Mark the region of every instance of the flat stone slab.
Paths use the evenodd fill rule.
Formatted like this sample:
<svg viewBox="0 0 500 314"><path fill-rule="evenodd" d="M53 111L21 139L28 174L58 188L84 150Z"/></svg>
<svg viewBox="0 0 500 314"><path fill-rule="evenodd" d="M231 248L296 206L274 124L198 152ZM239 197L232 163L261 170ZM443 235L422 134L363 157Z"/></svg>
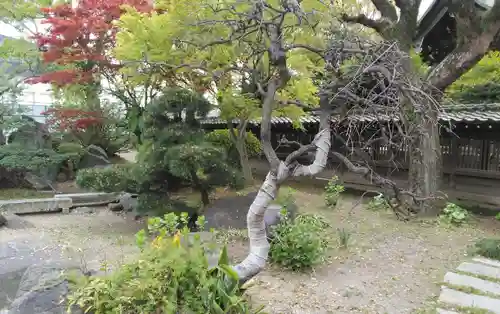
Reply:
<svg viewBox="0 0 500 314"><path fill-rule="evenodd" d="M477 257L472 259L474 262L478 262L486 265L495 267L500 268L500 262L498 261L493 260L482 257Z"/></svg>
<svg viewBox="0 0 500 314"><path fill-rule="evenodd" d="M26 269L32 265L51 260L60 260L63 253L62 248L49 242L43 238L38 239L28 238L5 242L0 242L0 309L8 306L9 302L8 300L12 300L16 295L22 277Z"/></svg>
<svg viewBox="0 0 500 314"><path fill-rule="evenodd" d="M457 269L457 270L477 275L491 277L491 278L500 279L500 268L485 265L485 264L474 263L464 262Z"/></svg>
<svg viewBox="0 0 500 314"><path fill-rule="evenodd" d="M63 210L63 211L68 210L72 205L72 198L42 198L40 199L26 199L16 200L0 201L0 213L5 212L11 214L25 214L47 212L53 212Z"/></svg>
<svg viewBox="0 0 500 314"><path fill-rule="evenodd" d="M121 193L74 193L72 194L58 194L53 197L58 199L71 198L74 206L87 206L96 204L100 204L112 202L116 201Z"/></svg>
<svg viewBox="0 0 500 314"><path fill-rule="evenodd" d="M470 276L448 272L444 278L444 282L455 285L469 287L488 293L499 295L500 299L500 284Z"/></svg>
<svg viewBox="0 0 500 314"><path fill-rule="evenodd" d="M441 293L439 298L439 302L447 303L451 305L481 309L490 311L496 314L500 314L500 300L484 296L470 294L454 290L443 286L441 289Z"/></svg>

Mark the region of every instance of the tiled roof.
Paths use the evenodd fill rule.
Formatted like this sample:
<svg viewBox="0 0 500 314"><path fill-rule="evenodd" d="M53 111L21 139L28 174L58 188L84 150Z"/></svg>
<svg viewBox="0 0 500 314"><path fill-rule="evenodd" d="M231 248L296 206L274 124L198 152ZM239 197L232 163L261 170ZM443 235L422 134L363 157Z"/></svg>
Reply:
<svg viewBox="0 0 500 314"><path fill-rule="evenodd" d="M500 104L471 104L469 105L465 105L443 106L443 111L440 115L440 120L444 122L500 122ZM388 116L376 116L372 114L366 114L364 115L352 115L348 117L352 121L366 122L380 120L387 121L391 118ZM213 125L225 125L227 121L215 117L202 120L202 124ZM319 123L319 116L315 115L300 117L300 122L306 124L314 124ZM272 124L292 124L292 119L285 117L274 117L270 120ZM260 120L251 120L248 124L255 125L260 125ZM332 116L332 121L334 122L339 120L334 116ZM238 121L234 119L233 123L237 123Z"/></svg>

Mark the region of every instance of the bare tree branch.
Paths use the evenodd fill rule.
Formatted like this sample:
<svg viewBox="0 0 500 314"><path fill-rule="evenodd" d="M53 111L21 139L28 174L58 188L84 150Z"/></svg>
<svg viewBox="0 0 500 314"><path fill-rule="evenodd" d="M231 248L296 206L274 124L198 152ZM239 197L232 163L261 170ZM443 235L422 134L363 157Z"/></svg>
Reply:
<svg viewBox="0 0 500 314"><path fill-rule="evenodd" d="M398 16L395 8L389 0L371 0L371 1L379 12L383 15L382 16L394 22L397 21Z"/></svg>
<svg viewBox="0 0 500 314"><path fill-rule="evenodd" d="M381 34L385 31L386 28L390 26L390 24L387 20L381 19L376 20L368 17L364 14L359 14L355 16L350 16L346 14L342 14L342 19L344 22L351 23L356 23L375 30L376 31Z"/></svg>

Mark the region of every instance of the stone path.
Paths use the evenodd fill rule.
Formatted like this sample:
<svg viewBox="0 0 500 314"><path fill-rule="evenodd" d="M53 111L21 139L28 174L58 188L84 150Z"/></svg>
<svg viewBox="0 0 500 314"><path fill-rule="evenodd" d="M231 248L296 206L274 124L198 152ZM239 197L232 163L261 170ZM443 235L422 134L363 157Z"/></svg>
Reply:
<svg viewBox="0 0 500 314"><path fill-rule="evenodd" d="M460 265L455 272L450 272L446 273L439 298L439 307L436 313L443 314L476 313L481 314L491 313L500 314L500 261L478 257L469 262L465 262Z"/></svg>

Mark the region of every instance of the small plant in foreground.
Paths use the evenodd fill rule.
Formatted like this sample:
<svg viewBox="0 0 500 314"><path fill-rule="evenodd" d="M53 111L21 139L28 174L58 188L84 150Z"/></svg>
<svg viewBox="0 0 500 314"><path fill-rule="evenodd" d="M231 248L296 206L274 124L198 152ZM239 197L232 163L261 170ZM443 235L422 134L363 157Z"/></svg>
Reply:
<svg viewBox="0 0 500 314"><path fill-rule="evenodd" d="M470 217L470 216L469 212L465 209L453 203L447 203L446 207L442 210L441 218L447 222L453 225L460 225L466 222Z"/></svg>
<svg viewBox="0 0 500 314"><path fill-rule="evenodd" d="M343 228L337 230L338 234L339 244L341 248L346 249L348 246L350 242L351 237L351 233L345 229Z"/></svg>
<svg viewBox="0 0 500 314"><path fill-rule="evenodd" d="M497 213L495 217L496 220L500 221L500 213Z"/></svg>
<svg viewBox="0 0 500 314"><path fill-rule="evenodd" d="M314 215L299 215L294 221L286 218L274 227L274 236L271 243L270 256L270 260L275 263L294 270L302 270L310 268L324 259L326 251L328 247L328 242L324 231L330 226L322 217Z"/></svg>
<svg viewBox="0 0 500 314"><path fill-rule="evenodd" d="M108 276L100 277L80 277L70 278L72 289L68 299L68 309L76 304L86 313L104 314L113 313L129 314L146 313L168 314L173 313L258 313L262 311L252 311L243 296L239 286L238 276L230 266L226 248L224 246L216 266L210 266L207 256L210 248L200 240L199 235L192 236L185 225L186 215L177 216L171 212L163 217L149 220L148 231L142 231L135 236L142 253L138 259L121 267ZM150 242L148 236L154 233L154 239ZM203 218L197 222L203 225Z"/></svg>
<svg viewBox="0 0 500 314"><path fill-rule="evenodd" d="M333 176L329 181L326 187L325 188L325 204L329 207L335 207L337 204L340 197L340 194L345 191L345 189L343 185L337 184L338 178L337 176Z"/></svg>
<svg viewBox="0 0 500 314"><path fill-rule="evenodd" d="M480 240L476 242L473 248L472 253L478 255L488 258L499 260L500 260L500 239L489 238L485 238Z"/></svg>
<svg viewBox="0 0 500 314"><path fill-rule="evenodd" d="M286 209L293 205L295 202L295 196L296 190L290 187L286 187L288 188L281 188L277 198L275 200L276 203L281 205Z"/></svg>
<svg viewBox="0 0 500 314"><path fill-rule="evenodd" d="M370 210L375 211L381 211L389 209L390 207L388 203L383 194L379 194L379 195L373 197L368 204L367 208Z"/></svg>

